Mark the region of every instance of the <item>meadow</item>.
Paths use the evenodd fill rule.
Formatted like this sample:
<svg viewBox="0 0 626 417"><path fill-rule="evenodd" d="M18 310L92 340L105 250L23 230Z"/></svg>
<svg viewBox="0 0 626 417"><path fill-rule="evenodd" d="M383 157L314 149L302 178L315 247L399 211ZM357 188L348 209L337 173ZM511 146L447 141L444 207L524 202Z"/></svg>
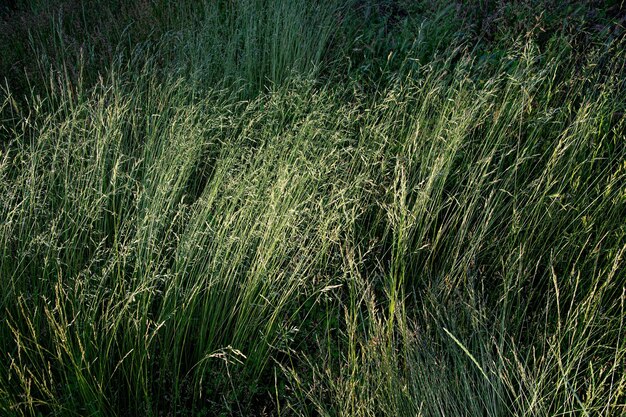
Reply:
<svg viewBox="0 0 626 417"><path fill-rule="evenodd" d="M623 1L598 1L288 0L109 0L17 0L0 9L0 416L424 416L618 416L626 414L626 15Z"/></svg>

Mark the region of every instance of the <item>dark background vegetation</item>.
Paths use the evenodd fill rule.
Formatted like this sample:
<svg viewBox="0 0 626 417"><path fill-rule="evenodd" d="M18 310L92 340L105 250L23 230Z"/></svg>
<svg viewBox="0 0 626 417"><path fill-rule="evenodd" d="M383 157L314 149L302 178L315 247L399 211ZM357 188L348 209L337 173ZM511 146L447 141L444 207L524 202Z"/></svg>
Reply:
<svg viewBox="0 0 626 417"><path fill-rule="evenodd" d="M540 49L544 49L552 42L567 40L567 47L582 55L595 44L623 36L626 13L620 0L576 1L572 0L482 1L449 2L445 1L365 0L346 2L337 12L335 24L340 28L330 43L325 58L326 70L334 75L355 72L375 77L380 75L374 72L394 66L385 62L392 51L395 65L400 65L407 53L415 47L417 32L422 28L419 59L426 61L435 53L445 51L452 45L462 45L473 50L479 60L494 60L521 39L534 40ZM70 79L76 82L81 75L88 84L93 84L120 55L128 54L138 43L159 39L163 33L185 29L202 19L202 3L190 1L170 2L163 0L143 1L49 0L36 1L14 0L5 3L0 12L2 19L0 24L1 72L11 86L16 97L28 92L28 84L41 88L49 82L50 72L69 72ZM227 7L229 1L217 1Z"/></svg>

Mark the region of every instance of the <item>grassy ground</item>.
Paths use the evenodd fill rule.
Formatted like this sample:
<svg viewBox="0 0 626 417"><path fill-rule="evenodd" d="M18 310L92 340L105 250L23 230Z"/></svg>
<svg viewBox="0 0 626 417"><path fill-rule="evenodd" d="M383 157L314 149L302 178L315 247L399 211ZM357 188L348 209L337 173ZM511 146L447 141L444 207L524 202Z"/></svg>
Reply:
<svg viewBox="0 0 626 417"><path fill-rule="evenodd" d="M10 416L617 416L626 413L626 268L626 57L624 4L619 1L569 2L538 1L504 2L260 0L98 2L90 0L14 1L0 9L0 300L0 414Z"/></svg>

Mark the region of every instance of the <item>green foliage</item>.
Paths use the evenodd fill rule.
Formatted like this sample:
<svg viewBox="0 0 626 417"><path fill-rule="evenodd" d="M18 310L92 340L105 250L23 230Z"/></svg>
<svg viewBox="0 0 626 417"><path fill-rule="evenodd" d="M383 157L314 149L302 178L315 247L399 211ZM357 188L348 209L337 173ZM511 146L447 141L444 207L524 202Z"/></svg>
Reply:
<svg viewBox="0 0 626 417"><path fill-rule="evenodd" d="M626 227L625 48L618 4L568 3L557 9L547 1L502 2L382 1L332 2L248 0L202 2L19 1L2 12L1 66L5 78L0 104L0 413L21 416L148 416L277 415L282 416L621 415L626 401L624 325Z"/></svg>

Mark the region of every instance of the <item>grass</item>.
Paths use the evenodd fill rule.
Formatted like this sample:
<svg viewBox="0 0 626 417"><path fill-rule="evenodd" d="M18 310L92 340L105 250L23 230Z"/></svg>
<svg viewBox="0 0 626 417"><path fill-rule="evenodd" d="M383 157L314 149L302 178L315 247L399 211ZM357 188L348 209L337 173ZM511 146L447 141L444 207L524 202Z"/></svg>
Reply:
<svg viewBox="0 0 626 417"><path fill-rule="evenodd" d="M554 9L545 1L502 7L486 2L470 2L466 9L438 1L327 2L243 0L210 2L132 2L124 19L117 4L19 2L2 20L4 85L0 98L0 392L0 413L9 416L161 416L266 415L289 416L469 416L620 415L626 412L625 329L626 174L624 29L617 4L570 3ZM27 33L4 31L17 16L37 17ZM4 58L9 52L29 57L34 64L18 70ZM83 15L75 28L59 12ZM493 28L498 21L513 21L514 31ZM106 7L108 19L98 20L97 7Z"/></svg>

